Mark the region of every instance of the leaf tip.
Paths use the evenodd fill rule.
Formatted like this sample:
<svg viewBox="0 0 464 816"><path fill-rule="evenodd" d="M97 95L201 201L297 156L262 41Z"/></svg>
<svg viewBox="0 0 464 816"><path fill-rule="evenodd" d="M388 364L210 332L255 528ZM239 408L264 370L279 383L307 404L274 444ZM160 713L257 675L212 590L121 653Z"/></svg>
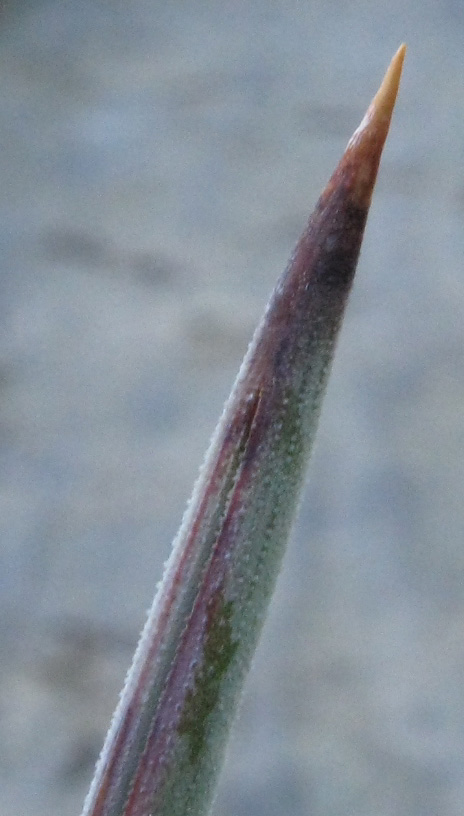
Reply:
<svg viewBox="0 0 464 816"><path fill-rule="evenodd" d="M398 92L403 65L407 47L404 42L399 48L392 59L377 93L371 103L372 115L372 120L383 121L387 124L387 129L390 122Z"/></svg>
<svg viewBox="0 0 464 816"><path fill-rule="evenodd" d="M353 200L361 207L368 208L369 206L381 155L387 136L398 91L406 49L406 45L402 44L391 61L379 89L371 102L363 119L348 143L347 150L342 160L342 166L356 167L356 171L352 177L352 187L351 192Z"/></svg>

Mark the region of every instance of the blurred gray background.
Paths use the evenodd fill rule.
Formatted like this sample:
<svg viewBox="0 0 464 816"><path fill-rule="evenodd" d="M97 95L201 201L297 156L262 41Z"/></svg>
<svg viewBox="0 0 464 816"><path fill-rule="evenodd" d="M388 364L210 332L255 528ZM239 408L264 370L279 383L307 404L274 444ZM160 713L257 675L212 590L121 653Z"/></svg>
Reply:
<svg viewBox="0 0 464 816"><path fill-rule="evenodd" d="M219 816L461 816L464 810L464 523L463 217L464 5L460 0L283 2L112 0L10 0L0 10L1 246L0 303L0 816L78 816L117 696L204 450L257 320L313 205L402 40L410 43L403 83L380 173L357 276L323 413L305 497L247 688L213 812Z"/></svg>

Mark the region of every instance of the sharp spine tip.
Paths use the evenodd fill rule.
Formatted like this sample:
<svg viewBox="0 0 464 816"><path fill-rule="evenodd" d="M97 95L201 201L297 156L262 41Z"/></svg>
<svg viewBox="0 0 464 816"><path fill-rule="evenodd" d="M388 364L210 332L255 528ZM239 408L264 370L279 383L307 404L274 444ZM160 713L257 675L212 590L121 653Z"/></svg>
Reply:
<svg viewBox="0 0 464 816"><path fill-rule="evenodd" d="M359 205L365 207L369 206L383 147L387 136L399 86L406 49L406 45L402 44L391 61L379 89L373 99L361 123L352 136L339 166L341 168L356 167L356 171L351 176L351 197Z"/></svg>
<svg viewBox="0 0 464 816"><path fill-rule="evenodd" d="M404 42L397 51L390 63L380 87L371 104L373 115L378 120L390 121L397 95L402 71L403 64L407 48Z"/></svg>

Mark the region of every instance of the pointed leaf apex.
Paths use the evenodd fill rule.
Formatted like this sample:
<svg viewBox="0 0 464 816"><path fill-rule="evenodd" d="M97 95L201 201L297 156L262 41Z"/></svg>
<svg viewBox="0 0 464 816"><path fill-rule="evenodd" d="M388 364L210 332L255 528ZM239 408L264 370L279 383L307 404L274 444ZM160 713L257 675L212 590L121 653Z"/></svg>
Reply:
<svg viewBox="0 0 464 816"><path fill-rule="evenodd" d="M371 104L372 114L372 120L387 122L387 128L390 122L399 87L403 64L406 52L406 44L403 43L398 50L391 61L381 85Z"/></svg>
<svg viewBox="0 0 464 816"><path fill-rule="evenodd" d="M365 210L369 207L381 155L388 132L393 111L398 91L406 49L406 45L402 44L393 58L377 93L374 97L363 119L348 143L347 149L332 180L331 186L343 176L348 179L349 195L353 203Z"/></svg>

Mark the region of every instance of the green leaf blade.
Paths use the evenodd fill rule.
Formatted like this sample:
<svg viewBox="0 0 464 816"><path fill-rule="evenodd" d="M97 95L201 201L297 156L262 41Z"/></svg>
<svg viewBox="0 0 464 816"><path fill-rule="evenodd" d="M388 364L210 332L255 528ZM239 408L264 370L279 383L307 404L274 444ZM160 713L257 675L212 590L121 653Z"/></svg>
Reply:
<svg viewBox="0 0 464 816"><path fill-rule="evenodd" d="M277 285L243 363L231 395L214 436L138 648L83 811L83 816L201 816L209 810L230 727L276 579L298 502L341 322L355 271L371 197L397 91L405 48L399 50L379 91L323 193L288 266Z"/></svg>

